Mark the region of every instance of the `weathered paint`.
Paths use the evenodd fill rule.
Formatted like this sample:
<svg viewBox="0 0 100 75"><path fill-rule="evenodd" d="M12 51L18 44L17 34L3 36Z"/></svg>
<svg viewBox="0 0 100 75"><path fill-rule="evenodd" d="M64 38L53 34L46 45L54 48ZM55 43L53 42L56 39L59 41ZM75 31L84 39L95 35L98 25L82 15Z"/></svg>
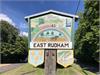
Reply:
<svg viewBox="0 0 100 75"><path fill-rule="evenodd" d="M71 33L72 29L71 31L72 22L72 18L61 16L53 14L50 14L46 15L38 17L31 19L30 23L31 21L31 39L30 44L32 44L32 42L60 42L58 41L63 42L72 42L71 37ZM52 39L53 38L55 39Z"/></svg>
<svg viewBox="0 0 100 75"><path fill-rule="evenodd" d="M57 50L57 63L65 67L69 66L69 65L73 64L74 60L73 55L73 50Z"/></svg>
<svg viewBox="0 0 100 75"><path fill-rule="evenodd" d="M28 58L28 62L34 66L36 67L41 64L43 64L44 60L44 50L29 50L29 52L28 56L29 54Z"/></svg>
<svg viewBox="0 0 100 75"><path fill-rule="evenodd" d="M37 66L43 63L44 61L44 55L40 55L38 54L39 55L35 54L40 52L38 51L42 51L41 50L37 50L33 48L30 47L32 42L72 42L73 47L74 49L73 41L74 43L73 36L74 38L73 34L73 30L74 20L79 18L78 17L77 15L72 15L59 12L55 11L46 11L48 12L44 12L39 14L33 15L26 17L25 17L27 21L28 19L29 29L29 48L30 48L29 52L28 61L29 63L35 65L33 66ZM64 67L68 67L67 66L72 64L73 62L73 50L67 50L69 49L63 50L62 48L60 52L60 50L57 50L57 63L58 63L64 66ZM65 52L66 54L62 56L62 54L60 56L59 53L60 53L64 52L63 53ZM68 56L66 56L70 51L71 54ZM45 33L49 32L50 33L49 35ZM63 61L62 62L58 62L61 60L63 59ZM41 58L42 56L42 60L41 60L37 58ZM69 56L71 59L72 60L69 60ZM57 39L54 37L57 36ZM44 53L44 50L42 50L43 51ZM52 33L53 32L55 33ZM60 34L62 35L59 35Z"/></svg>

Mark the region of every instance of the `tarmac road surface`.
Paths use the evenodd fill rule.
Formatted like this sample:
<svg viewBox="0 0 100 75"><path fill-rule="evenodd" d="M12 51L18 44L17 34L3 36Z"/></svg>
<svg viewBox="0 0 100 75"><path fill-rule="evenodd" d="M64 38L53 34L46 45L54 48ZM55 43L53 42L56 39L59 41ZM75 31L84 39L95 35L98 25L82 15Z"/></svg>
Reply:
<svg viewBox="0 0 100 75"><path fill-rule="evenodd" d="M16 64L18 63L14 64L0 64L0 73L3 72L5 72L11 70L20 66L24 64L23 63L19 64L21 63Z"/></svg>

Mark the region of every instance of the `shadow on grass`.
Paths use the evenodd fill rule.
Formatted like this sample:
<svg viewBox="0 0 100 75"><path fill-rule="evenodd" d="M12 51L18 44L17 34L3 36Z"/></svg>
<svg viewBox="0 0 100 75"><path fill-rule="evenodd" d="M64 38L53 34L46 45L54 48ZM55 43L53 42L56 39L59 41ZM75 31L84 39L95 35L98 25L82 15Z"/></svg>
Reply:
<svg viewBox="0 0 100 75"><path fill-rule="evenodd" d="M44 67L44 63L42 64L36 67L41 68L43 69Z"/></svg>
<svg viewBox="0 0 100 75"><path fill-rule="evenodd" d="M95 73L99 72L99 64L96 62L91 62L87 63L82 61L77 60L79 61L75 62L75 63L80 65L84 70L87 70L92 72Z"/></svg>
<svg viewBox="0 0 100 75"><path fill-rule="evenodd" d="M61 65L57 63L56 64L56 68L58 69L62 69L65 68ZM38 66L38 68L40 68L44 69L44 65L45 67L44 63ZM66 68L71 67L71 65L69 66ZM51 63L51 65L52 65L52 64Z"/></svg>
<svg viewBox="0 0 100 75"><path fill-rule="evenodd" d="M35 72L37 70L32 70L34 71L30 71L22 74L23 75L29 74Z"/></svg>

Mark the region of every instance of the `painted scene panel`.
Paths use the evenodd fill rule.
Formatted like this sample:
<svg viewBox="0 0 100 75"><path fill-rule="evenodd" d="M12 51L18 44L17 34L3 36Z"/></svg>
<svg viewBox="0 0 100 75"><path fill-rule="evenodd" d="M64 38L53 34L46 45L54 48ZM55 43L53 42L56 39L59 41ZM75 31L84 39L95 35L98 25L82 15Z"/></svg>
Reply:
<svg viewBox="0 0 100 75"><path fill-rule="evenodd" d="M73 64L74 60L74 56L73 58L74 54L73 56L73 50L57 50L57 63L65 67L66 67Z"/></svg>

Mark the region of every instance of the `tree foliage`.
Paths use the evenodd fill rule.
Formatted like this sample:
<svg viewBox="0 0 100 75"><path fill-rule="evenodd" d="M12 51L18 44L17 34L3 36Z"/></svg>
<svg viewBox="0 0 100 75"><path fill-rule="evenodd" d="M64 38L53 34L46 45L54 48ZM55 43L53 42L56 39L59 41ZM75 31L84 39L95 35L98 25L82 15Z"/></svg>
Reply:
<svg viewBox="0 0 100 75"><path fill-rule="evenodd" d="M24 61L27 56L28 46L28 42L27 37L23 36L19 36L19 30L15 27L7 22L2 20L1 22L0 20L0 25L1 29L0 34L1 32L1 52L0 50L1 56L1 62L19 62Z"/></svg>
<svg viewBox="0 0 100 75"><path fill-rule="evenodd" d="M100 53L99 46L99 1L97 0L93 1L89 0L85 0L87 1L84 1L84 4L85 8L84 6L84 11L83 13L79 13L80 18L79 22L79 26L75 34L75 51L76 57L80 58L81 59L86 61L87 62L97 60L95 61L99 61L99 51Z"/></svg>

